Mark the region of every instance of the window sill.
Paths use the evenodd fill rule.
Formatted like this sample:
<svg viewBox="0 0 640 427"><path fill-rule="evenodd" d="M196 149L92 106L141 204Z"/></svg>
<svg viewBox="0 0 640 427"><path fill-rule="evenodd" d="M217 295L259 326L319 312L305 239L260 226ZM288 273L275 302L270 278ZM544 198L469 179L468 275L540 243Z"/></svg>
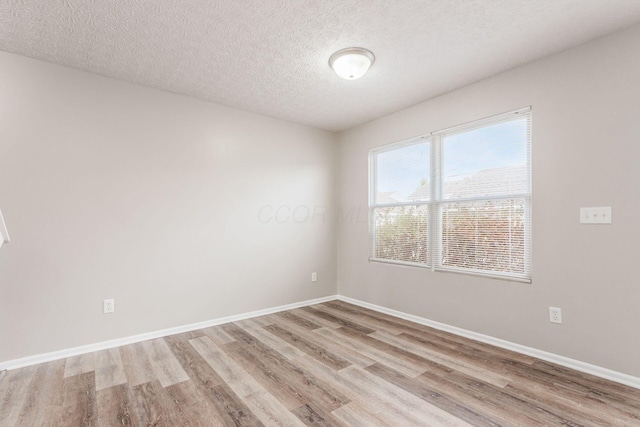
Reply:
<svg viewBox="0 0 640 427"><path fill-rule="evenodd" d="M411 262L399 261L384 259L370 257L368 262L396 265L408 267L415 267L432 270L432 271L442 273L451 273L483 278L487 278L513 282L532 284L532 278L525 276L514 276L506 274L494 273L490 273L482 271L478 271L452 268L441 268L443 267L433 268L426 264Z"/></svg>

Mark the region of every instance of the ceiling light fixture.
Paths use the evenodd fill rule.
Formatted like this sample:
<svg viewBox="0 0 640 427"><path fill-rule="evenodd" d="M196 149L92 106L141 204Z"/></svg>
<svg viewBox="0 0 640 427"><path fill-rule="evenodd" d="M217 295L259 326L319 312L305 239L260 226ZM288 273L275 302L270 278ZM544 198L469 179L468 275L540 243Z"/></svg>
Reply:
<svg viewBox="0 0 640 427"><path fill-rule="evenodd" d="M329 62L330 67L334 70L339 77L349 80L354 80L363 76L374 63L375 58L372 52L366 49L357 47L353 47L340 50L336 52L330 57Z"/></svg>

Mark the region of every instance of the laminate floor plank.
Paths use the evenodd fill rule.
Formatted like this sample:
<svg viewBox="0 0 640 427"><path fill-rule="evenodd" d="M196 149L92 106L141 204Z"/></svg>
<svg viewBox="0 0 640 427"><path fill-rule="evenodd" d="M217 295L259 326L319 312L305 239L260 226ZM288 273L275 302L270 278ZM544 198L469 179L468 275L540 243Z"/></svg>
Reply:
<svg viewBox="0 0 640 427"><path fill-rule="evenodd" d="M292 411L306 426L323 427L340 427L345 425L340 421L331 414L311 404L306 404Z"/></svg>
<svg viewBox="0 0 640 427"><path fill-rule="evenodd" d="M226 421L214 404L194 381L190 380L184 382L178 383L165 388L168 395L181 410L190 417L190 420L179 425L208 427L211 426L224 426Z"/></svg>
<svg viewBox="0 0 640 427"><path fill-rule="evenodd" d="M121 359L127 380L128 384L132 387L152 381L155 377L155 373L148 355L142 343L133 343L119 348Z"/></svg>
<svg viewBox="0 0 640 427"><path fill-rule="evenodd" d="M291 359L304 355L304 352L277 336L265 329L265 327L271 326L271 322L263 327L261 323L253 321L253 318L245 321L237 322L234 324L258 339L266 345L288 358Z"/></svg>
<svg viewBox="0 0 640 427"><path fill-rule="evenodd" d="M259 355L237 342L225 345L225 350L238 364L254 378L289 410L298 407L306 402L305 397L291 384L287 381L285 376L277 370L273 369L271 362L267 362Z"/></svg>
<svg viewBox="0 0 640 427"><path fill-rule="evenodd" d="M299 317L315 324L317 324L324 328L329 329L335 329L343 326L338 323L324 319L324 318L316 316L304 310L304 308L299 308L290 311L290 313L294 314Z"/></svg>
<svg viewBox="0 0 640 427"><path fill-rule="evenodd" d="M356 332L349 328L338 328L335 332L342 335L347 339L361 344L389 355L401 361L406 365L414 367L415 370L420 373L424 372L428 369L448 370L455 369L444 362L443 358L434 357L433 355L426 352L419 351L413 352L407 350L400 345L391 344L380 339L374 338L376 333L365 335Z"/></svg>
<svg viewBox="0 0 640 427"><path fill-rule="evenodd" d="M571 416L583 424L591 424L607 426L617 426L640 425L639 414L620 413L616 408L607 405L602 402L566 392L552 386L546 387L526 382L520 383L515 381L502 390L526 402L530 402L557 414L572 414Z"/></svg>
<svg viewBox="0 0 640 427"><path fill-rule="evenodd" d="M444 378L427 372L418 378L419 382L458 402L464 402L465 406L480 413L484 413L507 425L533 425L537 423L543 423L543 425L568 426L583 426L583 421L559 416L552 411L533 402L524 400L502 389L463 374L452 372ZM504 407L514 408L507 413L500 409Z"/></svg>
<svg viewBox="0 0 640 427"><path fill-rule="evenodd" d="M103 427L140 426L138 420L139 414L131 414L135 409L132 399L131 390L125 383L96 391L96 399L98 426Z"/></svg>
<svg viewBox="0 0 640 427"><path fill-rule="evenodd" d="M241 397L258 392L266 391L258 381L248 373L226 353L212 341L208 337L204 337L189 341L208 364L212 367L225 383L229 385L233 391Z"/></svg>
<svg viewBox="0 0 640 427"><path fill-rule="evenodd" d="M323 347L319 346L297 334L276 324L264 327L268 331L294 346L310 356L332 368L338 370L351 365L349 361L335 354Z"/></svg>
<svg viewBox="0 0 640 427"><path fill-rule="evenodd" d="M395 420L391 423L387 422L382 418L375 415L364 409L362 405L351 402L337 409L332 412L333 416L335 417L347 426L356 427L369 427L373 426L388 427L397 427L397 420Z"/></svg>
<svg viewBox="0 0 640 427"><path fill-rule="evenodd" d="M376 363L376 361L359 352L355 351L332 340L327 338L322 335L309 332L322 328L306 329L298 325L297 323L291 323L287 317L279 317L273 325L279 325L293 333L296 333L315 345L326 349L329 351L353 364L363 367Z"/></svg>
<svg viewBox="0 0 640 427"><path fill-rule="evenodd" d="M141 343L148 354L155 377L159 379L163 387L165 387L190 379L169 348L164 339L155 339Z"/></svg>
<svg viewBox="0 0 640 427"><path fill-rule="evenodd" d="M271 325L274 321L273 319L273 315L264 315L266 316L262 316L248 319L245 319L251 322L254 326L258 326L262 327ZM245 320L244 320L237 322L233 322L237 325L239 325L243 322L245 322Z"/></svg>
<svg viewBox="0 0 640 427"><path fill-rule="evenodd" d="M367 334L375 332L375 329L370 328L363 325L359 323L352 322L345 318L336 316L332 314L322 310L315 306L303 307L302 310L318 318L324 319L328 321L332 322L342 327L353 329L353 330L363 334Z"/></svg>
<svg viewBox="0 0 640 427"><path fill-rule="evenodd" d="M483 381L487 381L500 387L504 387L509 382L508 378L498 372L488 369L489 365L495 362L484 359L486 363L482 367L475 358L471 357L465 358L466 354L460 351L448 349L444 347L439 347L424 345L429 343L422 343L416 344L410 341L403 340L398 338L401 334L397 336L385 331L377 331L364 337L358 334L350 332L351 328L341 328L336 331L347 334L353 338L377 347L392 354L403 356L413 360L417 363L424 363L426 359L437 363L469 374ZM371 338L387 344L383 345L371 340ZM503 367L498 366L498 371ZM341 317L336 314L335 317Z"/></svg>
<svg viewBox="0 0 640 427"><path fill-rule="evenodd" d="M150 382L136 386L132 388L132 398L134 403L135 409L134 413L140 425L149 426L164 426L168 427L179 426L187 426L200 425L200 421L192 415L189 404L173 399L171 392L162 386L159 380L155 380Z"/></svg>
<svg viewBox="0 0 640 427"><path fill-rule="evenodd" d="M65 360L59 360L41 364L37 368L30 382L29 387L24 398L24 402L15 425L34 426L38 426L45 425L50 416L50 411L54 408L61 393L64 376Z"/></svg>
<svg viewBox="0 0 640 427"><path fill-rule="evenodd" d="M475 426L487 426L494 427L501 426L500 421L490 417L488 414L471 409L464 404L464 402L459 402L441 393L436 389L419 383L397 371L379 364L375 364L364 369L393 384L398 386L449 413Z"/></svg>
<svg viewBox="0 0 640 427"><path fill-rule="evenodd" d="M224 383L224 380L211 368L197 351L186 338L178 335L167 337L165 339L170 349L176 357L189 377L195 384L199 386L201 391L206 394L211 389L216 386Z"/></svg>
<svg viewBox="0 0 640 427"><path fill-rule="evenodd" d="M368 325L377 331L384 331L393 334L399 334L407 331L406 327L401 326L388 321L383 320L373 316L368 316L367 314L348 309L344 309L339 306L335 306L330 303L327 303L320 306L315 306L316 309L329 313L337 317L345 318L355 323Z"/></svg>
<svg viewBox="0 0 640 427"><path fill-rule="evenodd" d="M343 371L336 371L323 364L321 364L308 356L304 356L295 360L295 364L304 370L318 377L320 377L329 384L336 390L345 396L345 397L351 401L348 403L362 403L362 399L367 393L363 390L359 389L358 386L350 382L347 376L345 376Z"/></svg>
<svg viewBox="0 0 640 427"><path fill-rule="evenodd" d="M620 402L622 405L634 408L640 412L640 397L634 388L573 370L541 360L537 360L531 366L539 371L543 371L554 378L565 387L583 391L587 394L602 396L614 402Z"/></svg>
<svg viewBox="0 0 640 427"><path fill-rule="evenodd" d="M505 386L511 381L506 376L492 370L485 365L484 367L476 360L464 357L456 353L448 352L444 349L430 348L410 342L389 334L382 332L376 332L367 336L378 340L400 349L448 367L453 370L465 373L479 380L501 387Z"/></svg>
<svg viewBox="0 0 640 427"><path fill-rule="evenodd" d="M0 427L31 426L71 427L80 426L200 426L204 427L251 426L455 427L490 426L640 427L640 390L400 318L340 301L333 301L211 327L0 373Z"/></svg>
<svg viewBox="0 0 640 427"><path fill-rule="evenodd" d="M131 388L132 408L132 416L137 419L136 423L142 426L147 426L170 427L169 417L166 412L167 408L165 400L162 395L162 387L157 380L135 386Z"/></svg>
<svg viewBox="0 0 640 427"><path fill-rule="evenodd" d="M186 373L195 383L201 391L217 410L217 418L222 420L222 425L240 425L253 426L262 425L255 416L242 401L229 387L218 374L204 359L184 336L172 336L165 338L171 350L184 368Z"/></svg>
<svg viewBox="0 0 640 427"><path fill-rule="evenodd" d="M222 345L230 343L235 341L235 339L229 335L224 332L222 328L218 326L210 327L203 330L204 334L209 337L212 341L218 345Z"/></svg>
<svg viewBox="0 0 640 427"><path fill-rule="evenodd" d="M68 425L89 427L98 425L96 400L95 377L93 372L86 372L63 378L62 389L56 407L50 412L48 421L54 426Z"/></svg>
<svg viewBox="0 0 640 427"><path fill-rule="evenodd" d="M296 427L303 427L304 423L276 399L266 390L244 396L245 403L260 420L267 426L276 426L283 427L287 426Z"/></svg>
<svg viewBox="0 0 640 427"><path fill-rule="evenodd" d="M95 371L94 353L89 353L67 358L66 361L64 376L64 378L77 375Z"/></svg>
<svg viewBox="0 0 640 427"><path fill-rule="evenodd" d="M555 377L547 372L538 370L533 366L514 370L512 383L505 387L508 391L521 395L526 399L555 407L560 411L581 413L598 419L598 414L606 415L606 418L612 420L611 425L615 425L615 420L625 420L620 425L640 425L640 410L632 400L626 400L619 396L613 396L599 390L571 383L569 388L562 378Z"/></svg>
<svg viewBox="0 0 640 427"><path fill-rule="evenodd" d="M322 325L301 316L290 311L286 311L284 312L277 313L272 317L278 319L283 320L290 324L294 324L299 327L308 330L319 329Z"/></svg>
<svg viewBox="0 0 640 427"><path fill-rule="evenodd" d="M366 355L377 362L384 364L398 370L408 376L415 377L424 372L426 368L417 365L371 346L363 343L357 340L353 340L343 334L331 329L321 328L316 330L312 331L334 341L343 346Z"/></svg>
<svg viewBox="0 0 640 427"><path fill-rule="evenodd" d="M412 414L412 418L417 419L420 424L427 424L437 427L468 427L471 425L437 406L418 397L404 389L383 379L376 375L369 372L365 369L355 368L348 368L343 371L343 375L351 380L352 384L358 384L363 388L370 390L376 395L379 401L383 401L387 398L392 397L394 409L393 415L397 417L398 412L395 407L403 413L408 413Z"/></svg>
<svg viewBox="0 0 640 427"><path fill-rule="evenodd" d="M190 380L172 385L165 388L168 394L173 401L182 406L190 406L206 400L206 396L198 387L193 380Z"/></svg>
<svg viewBox="0 0 640 427"><path fill-rule="evenodd" d="M206 334L204 329L202 329L198 330L188 331L183 333L177 334L181 338L189 340L199 338L205 336Z"/></svg>
<svg viewBox="0 0 640 427"><path fill-rule="evenodd" d="M100 390L127 383L127 378L118 347L100 351L95 353L95 365L96 389Z"/></svg>
<svg viewBox="0 0 640 427"><path fill-rule="evenodd" d="M348 403L348 399L319 379L296 366L287 359L261 342L256 338L234 325L224 325L225 331L236 338L237 343L227 344L227 348L238 345L240 349L236 350L236 354L248 361L258 362L263 366L263 370L270 374L265 376L271 380L276 376L280 383L285 384L302 403L301 406L308 402L315 402L331 410Z"/></svg>
<svg viewBox="0 0 640 427"><path fill-rule="evenodd" d="M407 399L406 396L410 394L394 386L384 386L381 390L376 386L373 375L367 376L365 371L356 370L354 366L340 371L335 371L325 365L319 364L306 356L295 361L297 364L329 382L352 401L347 405L361 408L382 421L382 424L423 427L426 423L417 416L420 407L427 404L414 396ZM397 397L396 390L405 394L399 400Z"/></svg>
<svg viewBox="0 0 640 427"><path fill-rule="evenodd" d="M216 386L213 390L214 403L218 408L224 419L224 425L254 427L265 426L248 407L226 384Z"/></svg>
<svg viewBox="0 0 640 427"><path fill-rule="evenodd" d="M373 321L372 327L378 326L382 329L393 327L397 331L403 333L411 334L445 344L463 348L467 350L474 349L481 351L486 352L495 356L501 356L515 361L530 364L537 360L530 356L508 350L457 335L386 314L374 311L340 301L332 301L325 304L331 307L340 307L346 314L355 313ZM383 327L379 325L387 325Z"/></svg>
<svg viewBox="0 0 640 427"><path fill-rule="evenodd" d="M526 366L530 366L530 364L506 358L501 354L492 354L472 347L466 348L444 344L439 340L433 338L429 339L415 335L406 333L390 336L383 332L377 332L370 335L374 337L377 335L383 337L387 336L387 342L391 339L400 346L405 345L409 347L438 355L446 358L454 363L469 367L471 369L490 371L497 375L499 381L504 381L504 377L508 377L512 372L512 367L517 364L519 367Z"/></svg>
<svg viewBox="0 0 640 427"><path fill-rule="evenodd" d="M194 347L227 383L233 391L241 397L252 411L265 425L282 426L303 426L304 424L296 417L270 393L227 354L208 338L202 338L190 341Z"/></svg>
<svg viewBox="0 0 640 427"><path fill-rule="evenodd" d="M37 370L38 366L30 366L24 368L8 371L5 375L0 383L0 416L0 426L15 426L24 402L24 400L33 376Z"/></svg>
<svg viewBox="0 0 640 427"><path fill-rule="evenodd" d="M637 401L638 390L630 388L625 394L620 394L607 390L607 387L600 387L586 379L580 380L582 373L576 373L576 377L557 375L554 371L547 368L547 364L542 365L537 363L530 365L520 365L516 362L510 366L512 381L507 387L514 388L543 389L548 396L550 401L556 403L563 400L567 400L579 406L586 405L592 408L597 407L596 401L606 406L609 411L616 410L623 413L630 414L629 416L636 420L640 419L640 406Z"/></svg>
<svg viewBox="0 0 640 427"><path fill-rule="evenodd" d="M515 353L482 343L455 336L423 326L424 329L412 328L373 316L369 316L364 313L347 308L341 309L340 301L331 301L321 308L333 314L343 316L355 322L363 322L376 328L376 333L385 333L398 336L407 339L419 340L423 345L434 346L444 352L455 352L461 355L465 355L477 362L489 363L493 366L512 363ZM523 355L514 359L520 361L524 360L528 363L532 363L536 359Z"/></svg>

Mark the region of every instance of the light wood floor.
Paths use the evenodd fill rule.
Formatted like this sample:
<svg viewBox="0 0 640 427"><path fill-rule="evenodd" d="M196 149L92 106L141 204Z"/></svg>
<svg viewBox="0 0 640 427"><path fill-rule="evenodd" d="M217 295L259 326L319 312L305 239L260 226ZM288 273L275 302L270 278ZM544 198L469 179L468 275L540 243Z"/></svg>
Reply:
<svg viewBox="0 0 640 427"><path fill-rule="evenodd" d="M588 426L640 426L640 391L528 357L337 301L308 307L6 372L0 375L0 426L305 426L537 426L541 425Z"/></svg>

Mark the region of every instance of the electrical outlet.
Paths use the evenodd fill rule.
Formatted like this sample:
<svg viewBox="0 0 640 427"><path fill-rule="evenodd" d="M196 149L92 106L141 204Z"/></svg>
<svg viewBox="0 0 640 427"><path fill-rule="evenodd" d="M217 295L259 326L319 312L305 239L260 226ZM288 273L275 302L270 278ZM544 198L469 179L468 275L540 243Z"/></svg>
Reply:
<svg viewBox="0 0 640 427"><path fill-rule="evenodd" d="M115 309L115 303L114 299L105 299L103 302L103 311L105 314L110 313L114 313Z"/></svg>
<svg viewBox="0 0 640 427"><path fill-rule="evenodd" d="M317 272L312 272L311 277L311 281L313 282L317 282Z"/></svg>
<svg viewBox="0 0 640 427"><path fill-rule="evenodd" d="M555 307L549 307L549 319L551 323L555 323L560 324L562 323L562 315L561 308Z"/></svg>

